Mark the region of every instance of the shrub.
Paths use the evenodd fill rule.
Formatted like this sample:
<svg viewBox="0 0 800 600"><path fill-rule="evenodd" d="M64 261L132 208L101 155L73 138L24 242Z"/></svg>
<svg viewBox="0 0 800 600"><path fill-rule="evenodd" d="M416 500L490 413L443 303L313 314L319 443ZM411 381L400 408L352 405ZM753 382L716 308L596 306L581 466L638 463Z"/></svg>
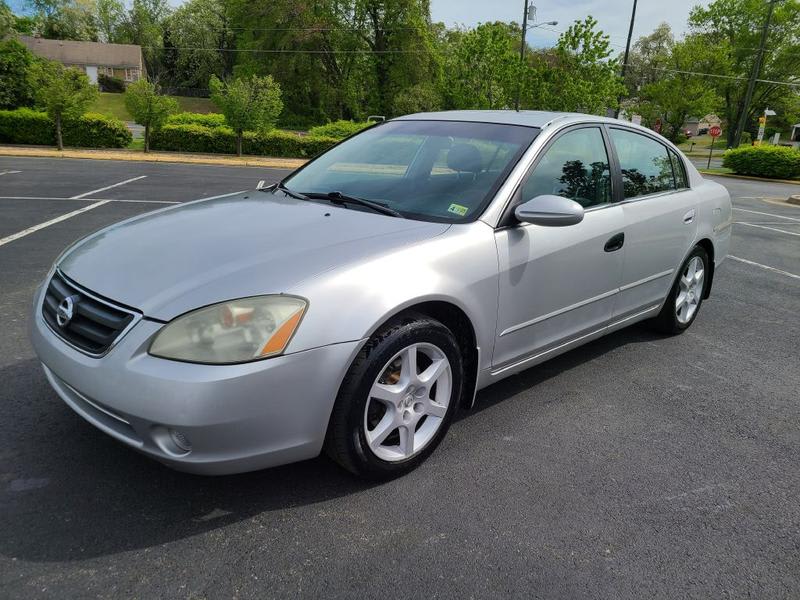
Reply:
<svg viewBox="0 0 800 600"><path fill-rule="evenodd" d="M339 140L354 134L372 125L372 123L364 122L357 122L345 120L339 120L328 124L310 128L308 132L310 136L325 137L333 138Z"/></svg>
<svg viewBox="0 0 800 600"><path fill-rule="evenodd" d="M66 120L63 125L63 137L65 145L77 147L112 148L126 147L131 142L132 136L122 121L100 114L88 113L76 119ZM11 111L0 111L0 142L18 144L53 145L55 141L55 125L46 113L24 108Z"/></svg>
<svg viewBox="0 0 800 600"><path fill-rule="evenodd" d="M439 110L441 103L441 97L434 87L428 84L418 84L400 91L395 97L393 101L393 111L395 115L401 115Z"/></svg>
<svg viewBox="0 0 800 600"><path fill-rule="evenodd" d="M173 125L199 125L210 128L223 127L226 125L224 115L217 113L198 113L182 112L171 115L167 118L166 124Z"/></svg>
<svg viewBox="0 0 800 600"><path fill-rule="evenodd" d="M116 93L124 93L126 88L125 83L122 79L104 74L98 74L98 84L101 92Z"/></svg>
<svg viewBox="0 0 800 600"><path fill-rule="evenodd" d="M195 124L168 124L153 133L151 143L153 149L170 151L236 154L236 134L231 128L223 126L213 128ZM266 132L243 132L242 149L245 154L279 157L312 157L329 148L336 143L335 139L316 136L304 136L277 130Z"/></svg>
<svg viewBox="0 0 800 600"><path fill-rule="evenodd" d="M86 113L77 119L65 122L64 131L64 142L66 146L101 148L125 148L132 142L132 134L121 120L98 113Z"/></svg>
<svg viewBox="0 0 800 600"><path fill-rule="evenodd" d="M734 173L772 178L791 178L800 176L800 151L789 147L773 146L747 146L727 151L723 157L723 166L732 169Z"/></svg>

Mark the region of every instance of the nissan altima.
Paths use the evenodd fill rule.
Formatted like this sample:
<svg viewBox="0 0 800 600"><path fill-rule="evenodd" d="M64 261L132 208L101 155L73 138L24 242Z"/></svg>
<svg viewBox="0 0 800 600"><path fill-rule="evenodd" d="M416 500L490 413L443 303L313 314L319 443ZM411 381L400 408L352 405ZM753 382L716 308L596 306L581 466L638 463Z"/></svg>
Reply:
<svg viewBox="0 0 800 600"><path fill-rule="evenodd" d="M315 457L323 451L355 475L378 478L406 473L426 459L443 439L457 411L472 407L477 390L608 333L645 319L662 332L679 335L694 323L730 244L731 201L724 187L704 179L675 146L651 131L626 122L578 114L499 111L460 111L409 115L377 125L349 138L269 188L175 206L112 225L70 246L56 261L36 297L30 335L52 389L79 415L115 439L174 468L207 475L248 471Z"/></svg>

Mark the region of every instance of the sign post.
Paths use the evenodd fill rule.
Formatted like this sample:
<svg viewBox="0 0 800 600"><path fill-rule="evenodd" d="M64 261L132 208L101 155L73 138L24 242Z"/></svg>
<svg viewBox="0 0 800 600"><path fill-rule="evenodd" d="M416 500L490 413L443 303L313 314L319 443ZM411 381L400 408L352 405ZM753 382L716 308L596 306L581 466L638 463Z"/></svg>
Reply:
<svg viewBox="0 0 800 600"><path fill-rule="evenodd" d="M762 116L758 118L759 123L759 127L757 135L757 139L754 145L760 145L763 140L765 132L766 116Z"/></svg>
<svg viewBox="0 0 800 600"><path fill-rule="evenodd" d="M709 169L713 150L714 143L717 137L721 136L721 129L717 124L709 128L709 134L713 138L710 146L707 165L707 169Z"/></svg>

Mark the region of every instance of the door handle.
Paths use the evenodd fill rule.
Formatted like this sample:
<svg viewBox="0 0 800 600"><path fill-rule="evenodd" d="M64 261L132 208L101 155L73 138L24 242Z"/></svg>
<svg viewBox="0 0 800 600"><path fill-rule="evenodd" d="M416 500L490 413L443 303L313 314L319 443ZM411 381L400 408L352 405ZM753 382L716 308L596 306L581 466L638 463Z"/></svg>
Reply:
<svg viewBox="0 0 800 600"><path fill-rule="evenodd" d="M692 209L685 214L683 218L683 222L686 224L690 224L694 219L696 214L696 210Z"/></svg>
<svg viewBox="0 0 800 600"><path fill-rule="evenodd" d="M622 248L624 244L624 233L620 233L611 237L606 243L604 247L605 252L613 252L618 250Z"/></svg>

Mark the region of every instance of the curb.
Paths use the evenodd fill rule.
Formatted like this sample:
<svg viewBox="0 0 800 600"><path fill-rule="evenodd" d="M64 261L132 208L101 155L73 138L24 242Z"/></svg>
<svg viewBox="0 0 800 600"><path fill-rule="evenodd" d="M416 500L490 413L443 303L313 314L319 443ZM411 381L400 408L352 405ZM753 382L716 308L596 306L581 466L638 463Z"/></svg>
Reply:
<svg viewBox="0 0 800 600"><path fill-rule="evenodd" d="M748 180L759 181L771 183L778 183L800 185L800 180L774 179L728 173L719 173L702 169L697 170L702 174L717 177L723 177Z"/></svg>
<svg viewBox="0 0 800 600"><path fill-rule="evenodd" d="M791 195L787 200L788 203L791 204L800 206L800 195Z"/></svg>
<svg viewBox="0 0 800 600"><path fill-rule="evenodd" d="M135 162L151 162L216 165L290 169L298 168L306 163L306 159L246 157L242 158L202 155L178 154L155 152L147 153L135 153L126 151L84 150L65 150L60 152L54 149L46 148L32 148L9 146L0 146L0 156L88 159L95 160L111 160Z"/></svg>

